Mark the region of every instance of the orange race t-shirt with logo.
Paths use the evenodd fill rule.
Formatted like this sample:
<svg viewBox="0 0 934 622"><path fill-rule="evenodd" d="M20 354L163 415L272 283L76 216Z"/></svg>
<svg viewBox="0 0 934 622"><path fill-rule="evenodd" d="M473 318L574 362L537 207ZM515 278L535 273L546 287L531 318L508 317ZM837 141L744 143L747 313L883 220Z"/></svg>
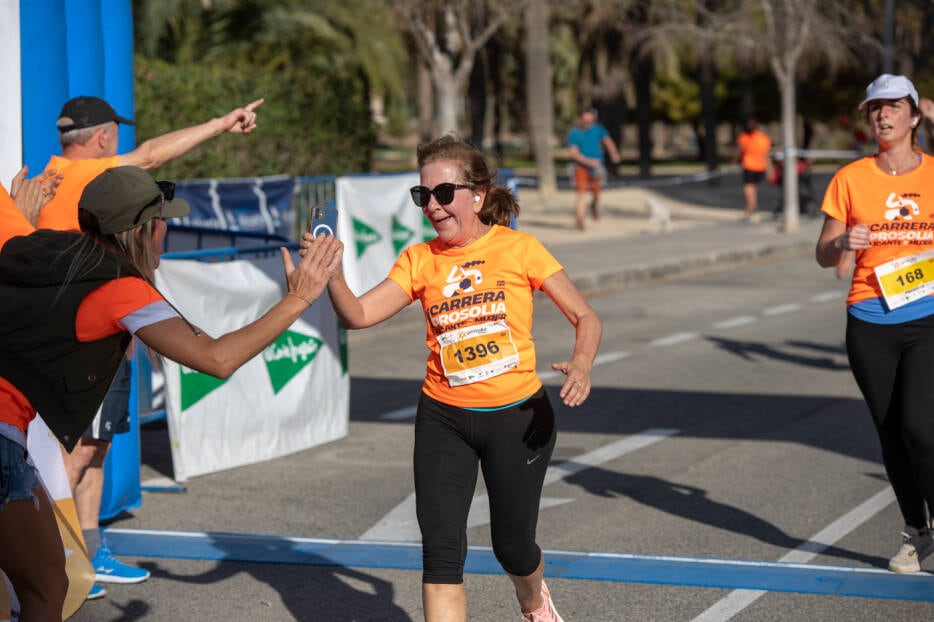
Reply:
<svg viewBox="0 0 934 622"><path fill-rule="evenodd" d="M871 298L880 298L882 294L874 269L893 259L934 249L934 158L922 154L919 166L907 174L892 176L879 169L871 155L849 164L836 173L827 188L821 208L824 213L850 227L863 223L869 226L871 248L856 252L856 264L847 301L847 306Z"/></svg>
<svg viewBox="0 0 934 622"><path fill-rule="evenodd" d="M40 212L36 229L79 230L77 210L80 197L86 185L104 171L119 165L119 156L74 160L70 160L60 156L52 156L44 171L55 171L63 176L54 198Z"/></svg>
<svg viewBox="0 0 934 622"><path fill-rule="evenodd" d="M402 288L412 300L420 300L426 320L426 344L429 350L424 393L443 403L464 408L490 408L514 403L530 396L542 386L536 372L536 359L532 337L533 295L546 279L563 268L539 241L529 234L494 225L484 236L463 248L450 248L437 239L406 248L397 260L388 277Z"/></svg>
<svg viewBox="0 0 934 622"><path fill-rule="evenodd" d="M742 132L737 139L737 144L742 153L742 159L741 164L742 168L752 171L765 171L767 168L767 155L772 144L770 139L766 134L759 130L755 130L752 132Z"/></svg>

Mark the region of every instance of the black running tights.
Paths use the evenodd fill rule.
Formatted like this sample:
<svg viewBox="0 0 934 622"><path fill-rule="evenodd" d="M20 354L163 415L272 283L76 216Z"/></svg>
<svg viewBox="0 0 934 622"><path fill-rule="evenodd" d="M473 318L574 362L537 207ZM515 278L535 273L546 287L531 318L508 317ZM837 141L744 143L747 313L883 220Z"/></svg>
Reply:
<svg viewBox="0 0 934 622"><path fill-rule="evenodd" d="M466 528L470 505L475 493L479 465L483 473L489 504L492 544L495 556L507 573L518 576L528 576L536 570L541 560L541 551L535 540L541 490L556 438L555 416L543 389L521 404L489 412L467 410L443 404L423 394L416 415L414 459L417 515L423 541L423 583L458 584L463 582L463 569L467 548Z"/></svg>
<svg viewBox="0 0 934 622"><path fill-rule="evenodd" d="M850 366L870 411L880 439L884 465L906 525L921 529L927 524L926 503L929 508L934 507L934 316L895 325L887 325L868 323L848 315L846 338Z"/></svg>

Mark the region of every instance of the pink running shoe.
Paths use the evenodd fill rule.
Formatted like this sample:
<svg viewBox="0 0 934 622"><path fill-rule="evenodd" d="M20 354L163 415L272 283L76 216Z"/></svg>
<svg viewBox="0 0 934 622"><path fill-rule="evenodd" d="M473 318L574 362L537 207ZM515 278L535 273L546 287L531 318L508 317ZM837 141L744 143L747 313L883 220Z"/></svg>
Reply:
<svg viewBox="0 0 934 622"><path fill-rule="evenodd" d="M522 613L523 619L528 622L564 622L563 618L556 611L549 591L543 580L542 585L542 594L544 601L540 608L531 612L526 613Z"/></svg>

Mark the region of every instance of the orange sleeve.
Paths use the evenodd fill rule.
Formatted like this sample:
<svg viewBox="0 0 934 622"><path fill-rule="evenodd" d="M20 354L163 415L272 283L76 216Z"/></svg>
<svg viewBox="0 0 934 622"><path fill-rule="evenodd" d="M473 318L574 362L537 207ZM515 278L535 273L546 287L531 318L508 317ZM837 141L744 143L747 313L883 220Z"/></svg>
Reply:
<svg viewBox="0 0 934 622"><path fill-rule="evenodd" d="M138 277L122 277L106 283L89 294L80 305L76 318L76 333L79 341L90 341L103 338L125 330L120 319L152 303L165 300L150 284Z"/></svg>
<svg viewBox="0 0 934 622"><path fill-rule="evenodd" d="M26 397L12 384L4 378L0 376L0 423L5 423L19 429L25 436L30 421L36 416L36 410Z"/></svg>
<svg viewBox="0 0 934 622"><path fill-rule="evenodd" d="M0 249L10 238L22 235L27 235L31 233L35 230L15 204L11 196L4 187L0 184Z"/></svg>

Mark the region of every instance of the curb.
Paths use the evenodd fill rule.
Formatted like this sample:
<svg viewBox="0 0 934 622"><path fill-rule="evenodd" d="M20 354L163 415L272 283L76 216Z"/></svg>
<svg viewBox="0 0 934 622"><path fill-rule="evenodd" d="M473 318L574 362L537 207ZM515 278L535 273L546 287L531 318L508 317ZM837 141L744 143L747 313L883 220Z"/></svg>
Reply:
<svg viewBox="0 0 934 622"><path fill-rule="evenodd" d="M684 277L692 274L707 273L725 270L767 258L799 257L814 251L814 239L796 239L783 242L751 245L744 247L705 252L666 260L657 260L620 268L580 273L571 276L571 280L583 294L597 294L621 290L627 286Z"/></svg>

